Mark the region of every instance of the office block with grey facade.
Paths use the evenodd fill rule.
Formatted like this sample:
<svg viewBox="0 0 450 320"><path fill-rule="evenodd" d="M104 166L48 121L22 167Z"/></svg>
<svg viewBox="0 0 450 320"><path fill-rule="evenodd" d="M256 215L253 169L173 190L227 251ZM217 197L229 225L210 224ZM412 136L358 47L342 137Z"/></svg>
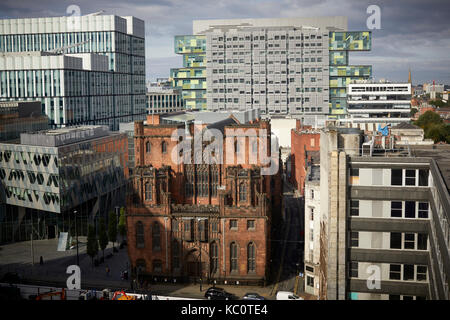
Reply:
<svg viewBox="0 0 450 320"><path fill-rule="evenodd" d="M449 222L450 214L448 160L450 153L448 146L411 146L398 150L364 149L363 132L356 129L328 127L321 134L321 203L320 256L318 269L319 297L323 299L392 300L449 299L450 254L450 229Z"/></svg>
<svg viewBox="0 0 450 320"><path fill-rule="evenodd" d="M118 130L118 123L144 119L146 113L145 80L145 55L144 22L134 17L122 17L111 15L95 15L0 20L0 50L2 54L0 68L0 100L41 100L43 110L57 127L78 124L108 124L112 130ZM61 56L69 65L54 62L55 58L46 58L48 62L42 62L38 69L35 64L39 58L30 59L20 58L13 53L20 53L19 57L24 57L24 52L34 52L43 56L54 54ZM66 55L79 57L91 53L91 60L83 60L81 69L76 63L70 62ZM100 70L94 70L99 60L104 67Z"/></svg>
<svg viewBox="0 0 450 320"><path fill-rule="evenodd" d="M117 206L123 206L125 202L127 151L127 138L125 134L109 131L107 126L83 126L21 134L20 143L0 143L0 192L1 202L6 203L5 210L0 218L0 242L28 240L32 224L38 232L39 238L52 238L58 236L58 232L67 231L73 232L75 218L79 220L80 231L85 235L87 223L95 224L99 217L104 217Z"/></svg>
<svg viewBox="0 0 450 320"><path fill-rule="evenodd" d="M325 17L321 18L244 19L224 20L204 20L194 21L194 35L206 35L206 52L207 106L209 110L244 110L250 108L258 108L264 117L290 117L301 118L306 125L323 125L329 117L341 117L346 113L345 96L345 85L349 79L368 79L371 75L371 66L348 66L348 52L354 50L371 50L371 32L347 32L347 17Z"/></svg>

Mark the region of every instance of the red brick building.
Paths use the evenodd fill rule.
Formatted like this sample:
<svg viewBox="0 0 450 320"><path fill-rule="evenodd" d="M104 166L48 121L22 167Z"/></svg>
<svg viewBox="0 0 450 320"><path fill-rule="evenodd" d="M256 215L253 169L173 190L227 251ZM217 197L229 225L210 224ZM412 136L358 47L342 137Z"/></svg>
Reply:
<svg viewBox="0 0 450 320"><path fill-rule="evenodd" d="M132 267L138 275L170 281L174 279L212 281L234 283L263 283L267 278L269 266L271 227L280 216L282 187L280 170L274 175L262 175L260 159L253 165L250 156L258 151L257 146L250 145L250 138L246 136L245 161L241 164L227 164L227 159L217 164L200 164L178 163L173 161L173 154L177 154L179 142L183 142L183 138L174 141L170 138L175 130L188 130L193 137L195 125L200 130L207 128L219 130L223 134L224 150L230 142L234 141L234 149L243 147L236 137L231 137L230 132L240 128L244 134L250 129L259 133L264 128L268 133L264 137L270 149L270 122L258 120L242 125L234 117L209 125L202 125L178 123L160 123L160 116L148 116L147 124L135 122L135 155L136 167L132 178L134 191L127 204L127 218L128 252ZM190 147L194 156L194 141L184 138ZM209 144L203 141L202 150Z"/></svg>
<svg viewBox="0 0 450 320"><path fill-rule="evenodd" d="M296 122L296 128L291 130L291 172L290 181L301 194L304 195L304 187L306 176L307 163L310 162L312 156L317 154L320 149L320 135L319 131L315 130L310 126L303 126L299 119Z"/></svg>

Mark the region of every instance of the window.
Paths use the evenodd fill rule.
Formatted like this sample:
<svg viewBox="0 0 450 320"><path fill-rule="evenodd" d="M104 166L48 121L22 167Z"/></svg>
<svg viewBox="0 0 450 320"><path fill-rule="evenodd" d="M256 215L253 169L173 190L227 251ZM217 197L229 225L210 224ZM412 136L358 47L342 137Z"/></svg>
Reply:
<svg viewBox="0 0 450 320"><path fill-rule="evenodd" d="M411 201L405 201L405 218L415 218L415 202Z"/></svg>
<svg viewBox="0 0 450 320"><path fill-rule="evenodd" d="M173 240L172 252L172 256L173 260L172 265L174 269L179 269L180 267L180 246L178 240L174 239L176 240Z"/></svg>
<svg viewBox="0 0 450 320"><path fill-rule="evenodd" d="M161 150L164 155L167 151L167 144L164 140L161 145Z"/></svg>
<svg viewBox="0 0 450 320"><path fill-rule="evenodd" d="M359 245L359 233L357 232L351 232L350 235L350 246L353 247L358 247Z"/></svg>
<svg viewBox="0 0 450 320"><path fill-rule="evenodd" d="M247 229L250 230L254 230L255 228L255 220L247 220Z"/></svg>
<svg viewBox="0 0 450 320"><path fill-rule="evenodd" d="M310 210L310 220L313 221L314 221L314 208L311 207Z"/></svg>
<svg viewBox="0 0 450 320"><path fill-rule="evenodd" d="M428 218L429 207L429 203L427 203L419 202L418 207L418 218Z"/></svg>
<svg viewBox="0 0 450 320"><path fill-rule="evenodd" d="M230 245L230 271L233 272L237 272L238 270L238 255L237 244L234 242L233 241Z"/></svg>
<svg viewBox="0 0 450 320"><path fill-rule="evenodd" d="M390 266L390 270L389 279L392 280L401 280L401 265L395 264L391 264Z"/></svg>
<svg viewBox="0 0 450 320"><path fill-rule="evenodd" d="M152 199L152 188L151 184L147 182L146 184L145 182L145 200L147 201L151 201Z"/></svg>
<svg viewBox="0 0 450 320"><path fill-rule="evenodd" d="M236 229L236 231L238 227L237 223L237 220L233 219L231 220L230 221L230 229Z"/></svg>
<svg viewBox="0 0 450 320"><path fill-rule="evenodd" d="M359 200L351 200L350 203L350 215L353 216L359 216Z"/></svg>
<svg viewBox="0 0 450 320"><path fill-rule="evenodd" d="M244 202L247 201L247 188L245 183L240 183L239 190L239 200L240 202Z"/></svg>
<svg viewBox="0 0 450 320"><path fill-rule="evenodd" d="M137 269L136 271L140 274L144 272L146 272L146 263L144 259L140 259L136 260L136 269Z"/></svg>
<svg viewBox="0 0 450 320"><path fill-rule="evenodd" d="M389 300L401 300L400 297L400 295L389 295Z"/></svg>
<svg viewBox="0 0 450 320"><path fill-rule="evenodd" d="M311 190L311 199L314 199L314 190Z"/></svg>
<svg viewBox="0 0 450 320"><path fill-rule="evenodd" d="M359 177L359 168L350 168L350 176L354 176Z"/></svg>
<svg viewBox="0 0 450 320"><path fill-rule="evenodd" d="M162 264L161 260L154 260L153 263L153 272L156 273L161 273L162 271Z"/></svg>
<svg viewBox="0 0 450 320"><path fill-rule="evenodd" d="M212 242L210 246L210 252L211 260L210 265L212 275L213 274L217 272L218 268L218 247L216 242Z"/></svg>
<svg viewBox="0 0 450 320"><path fill-rule="evenodd" d="M428 186L429 172L429 170L424 170L420 169L419 172L419 186Z"/></svg>
<svg viewBox="0 0 450 320"><path fill-rule="evenodd" d="M146 153L150 153L151 151L151 146L150 142L146 142Z"/></svg>
<svg viewBox="0 0 450 320"><path fill-rule="evenodd" d="M405 170L405 185L408 186L415 186L416 176L416 170L407 170L409 169Z"/></svg>
<svg viewBox="0 0 450 320"><path fill-rule="evenodd" d="M393 249L401 249L401 240L402 236L401 233L399 233L391 232L390 243L390 248Z"/></svg>
<svg viewBox="0 0 450 320"><path fill-rule="evenodd" d="M429 235L420 233L418 234L417 249L420 250L427 250L427 242L428 236Z"/></svg>
<svg viewBox="0 0 450 320"><path fill-rule="evenodd" d="M396 185L401 186L402 184L402 169L392 169L391 172L391 185Z"/></svg>
<svg viewBox="0 0 450 320"><path fill-rule="evenodd" d="M415 249L415 234L413 233L405 233L404 238L404 249Z"/></svg>
<svg viewBox="0 0 450 320"><path fill-rule="evenodd" d="M314 277L308 276L307 277L307 286L312 287L314 287Z"/></svg>
<svg viewBox="0 0 450 320"><path fill-rule="evenodd" d="M358 278L358 262L350 262L349 269L349 277L351 277Z"/></svg>
<svg viewBox="0 0 450 320"><path fill-rule="evenodd" d="M160 227L157 221L153 224L152 233L152 248L154 251L158 251L161 250L161 245L160 240L161 236L160 231Z"/></svg>
<svg viewBox="0 0 450 320"><path fill-rule="evenodd" d="M404 265L403 268L403 280L414 280L414 265Z"/></svg>
<svg viewBox="0 0 450 320"><path fill-rule="evenodd" d="M391 217L397 217L401 218L402 216L402 202L400 201L395 201L391 202Z"/></svg>
<svg viewBox="0 0 450 320"><path fill-rule="evenodd" d="M416 277L417 281L427 281L427 266L417 266L416 269L417 267Z"/></svg>
<svg viewBox="0 0 450 320"><path fill-rule="evenodd" d="M256 262L255 245L254 243L250 243L248 244L247 253L247 266L248 272L255 272L256 270Z"/></svg>
<svg viewBox="0 0 450 320"><path fill-rule="evenodd" d="M136 247L139 248L144 248L145 243L144 240L144 227L142 222L140 221L139 220L136 224Z"/></svg>

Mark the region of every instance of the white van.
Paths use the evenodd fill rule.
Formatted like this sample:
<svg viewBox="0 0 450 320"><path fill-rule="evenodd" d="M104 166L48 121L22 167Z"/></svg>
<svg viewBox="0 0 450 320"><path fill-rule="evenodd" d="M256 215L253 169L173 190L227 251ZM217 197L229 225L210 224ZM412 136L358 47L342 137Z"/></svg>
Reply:
<svg viewBox="0 0 450 320"><path fill-rule="evenodd" d="M276 296L276 300L304 300L304 299L296 295L292 292L286 291L278 291Z"/></svg>

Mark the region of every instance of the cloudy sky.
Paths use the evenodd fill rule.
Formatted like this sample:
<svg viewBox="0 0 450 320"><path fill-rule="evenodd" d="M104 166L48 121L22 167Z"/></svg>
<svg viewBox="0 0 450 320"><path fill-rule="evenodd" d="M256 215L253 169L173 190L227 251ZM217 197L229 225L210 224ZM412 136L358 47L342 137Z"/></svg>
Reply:
<svg viewBox="0 0 450 320"><path fill-rule="evenodd" d="M182 66L181 56L174 54L173 41L175 35L192 34L192 20L204 19L263 18L325 16L348 16L349 30L367 30L367 19L371 16L367 12L368 5L377 5L381 11L381 28L373 30L372 52L351 53L350 64L373 64L373 76L377 79L384 78L394 81L406 81L411 67L414 84L435 80L440 83L450 84L450 0L386 0L382 1L372 0L129 0L125 1L109 0L80 1L72 0L1 0L0 5L0 18L40 17L70 15L66 12L69 5L79 5L82 15L104 10L105 14L132 15L145 20L146 30L146 66L148 79L153 80L157 77L168 77L170 68Z"/></svg>

